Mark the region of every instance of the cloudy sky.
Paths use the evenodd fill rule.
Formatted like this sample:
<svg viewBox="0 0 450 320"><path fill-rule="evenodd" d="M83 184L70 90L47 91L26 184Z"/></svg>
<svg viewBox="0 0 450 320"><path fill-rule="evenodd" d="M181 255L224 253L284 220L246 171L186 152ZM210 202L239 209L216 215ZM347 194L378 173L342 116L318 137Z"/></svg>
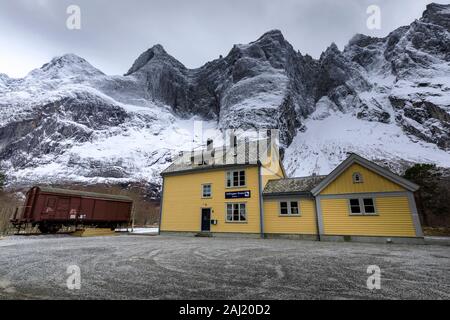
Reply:
<svg viewBox="0 0 450 320"><path fill-rule="evenodd" d="M356 32L376 36L384 36L397 27L408 24L420 17L429 0L290 0L276 1L270 0L65 0L0 0L0 72L13 77L20 77L47 62L53 57L67 53L80 55L107 74L122 74L126 72L140 53L157 43L162 44L168 52L190 68L198 67L220 55L226 55L234 43L247 43L256 39L265 32L272 29L280 29L291 44L303 53L318 57L323 50L334 41L341 49ZM67 7L74 4L81 8L81 30L70 30L66 27ZM366 26L368 5L378 5L381 10L381 30L369 30ZM440 3L449 3L450 1L436 1Z"/></svg>

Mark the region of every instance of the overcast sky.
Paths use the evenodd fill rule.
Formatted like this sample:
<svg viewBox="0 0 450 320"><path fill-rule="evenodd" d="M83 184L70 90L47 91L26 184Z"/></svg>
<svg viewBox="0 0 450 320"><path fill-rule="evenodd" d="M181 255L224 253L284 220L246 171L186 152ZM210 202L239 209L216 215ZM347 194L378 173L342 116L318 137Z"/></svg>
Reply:
<svg viewBox="0 0 450 320"><path fill-rule="evenodd" d="M126 72L140 53L157 43L162 44L168 52L188 67L198 67L220 55L226 55L234 43L247 43L254 40L270 29L280 29L288 41L298 50L316 57L334 41L341 50L355 32L376 36L384 36L397 27L408 24L420 17L429 0L281 0L91 0L0 0L0 72L13 77L20 77L47 62L53 57L67 53L76 53L107 74L122 74ZM81 9L81 30L69 30L66 26L67 6L77 4ZM381 10L381 30L369 30L366 25L368 5L377 4ZM449 3L450 1L436 1L440 3Z"/></svg>

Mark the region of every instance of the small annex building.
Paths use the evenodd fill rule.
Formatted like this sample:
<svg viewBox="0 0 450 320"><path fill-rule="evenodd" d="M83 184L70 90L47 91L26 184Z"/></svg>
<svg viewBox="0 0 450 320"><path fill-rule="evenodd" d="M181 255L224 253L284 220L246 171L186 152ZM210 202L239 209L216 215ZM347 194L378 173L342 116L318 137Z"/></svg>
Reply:
<svg viewBox="0 0 450 320"><path fill-rule="evenodd" d="M268 139L214 148L211 143L205 150L184 153L162 172L163 184L160 224L160 233L183 233L216 236L232 235L270 237L283 237L320 240L337 240L415 242L424 239L413 193L418 190L419 186L356 154L351 154L328 175L291 178L287 177L274 142Z"/></svg>

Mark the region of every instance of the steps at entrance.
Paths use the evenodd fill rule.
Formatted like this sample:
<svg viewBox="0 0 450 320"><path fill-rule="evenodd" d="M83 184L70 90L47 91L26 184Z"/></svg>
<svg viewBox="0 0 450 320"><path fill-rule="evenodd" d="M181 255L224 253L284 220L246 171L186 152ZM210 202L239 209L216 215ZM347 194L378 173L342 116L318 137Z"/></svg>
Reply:
<svg viewBox="0 0 450 320"><path fill-rule="evenodd" d="M209 232L200 232L196 234L195 237L212 237L212 234Z"/></svg>

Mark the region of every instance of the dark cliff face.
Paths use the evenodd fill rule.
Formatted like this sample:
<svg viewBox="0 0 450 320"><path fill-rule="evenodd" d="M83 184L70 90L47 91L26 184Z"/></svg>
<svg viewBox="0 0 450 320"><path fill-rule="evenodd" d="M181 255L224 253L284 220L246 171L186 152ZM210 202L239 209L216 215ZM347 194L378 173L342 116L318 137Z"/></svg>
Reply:
<svg viewBox="0 0 450 320"><path fill-rule="evenodd" d="M426 23L442 26L444 28L448 31L450 31L450 14L449 5L432 3L427 6L424 12L421 20Z"/></svg>
<svg viewBox="0 0 450 320"><path fill-rule="evenodd" d="M450 145L450 123L448 119L450 103L448 97L449 83L446 79L450 70L450 40L448 31L449 25L450 5L429 4L421 19L414 21L411 25L398 28L384 38L373 38L361 35L355 36L344 50L344 54L352 61L363 67L368 72L366 79L378 74L386 77L393 76L394 80L387 94L389 100L388 102L395 112L395 121L408 133L425 141L436 144L443 149L448 150Z"/></svg>
<svg viewBox="0 0 450 320"><path fill-rule="evenodd" d="M383 105L386 101L381 102L374 99L368 102L361 98L361 93L382 90L370 80L374 73L394 76L397 80L421 77L421 69L430 69L437 59L448 61L450 53L450 42L448 38L448 5L430 4L420 20L415 21L409 26L399 28L384 38L374 38L362 35L355 36L342 52L333 44L316 60L295 51L279 30L269 31L253 42L245 45L235 45L227 56L212 61L197 69L190 70L165 52L161 46L156 46L141 55L127 74L138 78L145 83L150 96L171 106L176 114L182 117L197 115L218 121L220 128L254 128L258 126L281 129L282 142L286 147L290 144L298 129L302 127L302 120L314 112L316 103L325 96L341 111L357 110L358 117L384 122L392 121L392 116ZM444 148L448 148L445 117L436 118L444 129L435 127L432 131L439 131L439 135L428 134L427 141L433 142ZM394 109L398 111L400 105L418 105L418 101L405 99L394 94L387 100L395 102ZM446 111L439 105L435 105L438 114ZM404 125L403 116L396 118L400 125ZM406 132L416 135L409 127L405 126Z"/></svg>
<svg viewBox="0 0 450 320"><path fill-rule="evenodd" d="M259 123L268 127L285 128L284 124L289 123L283 132L284 142L289 145L300 122L300 118L313 112L315 99L314 94L315 90L313 82L317 76L317 62L296 52L279 30L271 30L255 41L246 45L235 45L228 55L208 63L197 69L188 70L172 57L159 45L148 50L139 57L126 75L138 78L147 89L150 96L172 107L179 116L184 117L199 115L207 119L215 119L225 128L256 128ZM288 114L290 121L285 119Z"/></svg>

